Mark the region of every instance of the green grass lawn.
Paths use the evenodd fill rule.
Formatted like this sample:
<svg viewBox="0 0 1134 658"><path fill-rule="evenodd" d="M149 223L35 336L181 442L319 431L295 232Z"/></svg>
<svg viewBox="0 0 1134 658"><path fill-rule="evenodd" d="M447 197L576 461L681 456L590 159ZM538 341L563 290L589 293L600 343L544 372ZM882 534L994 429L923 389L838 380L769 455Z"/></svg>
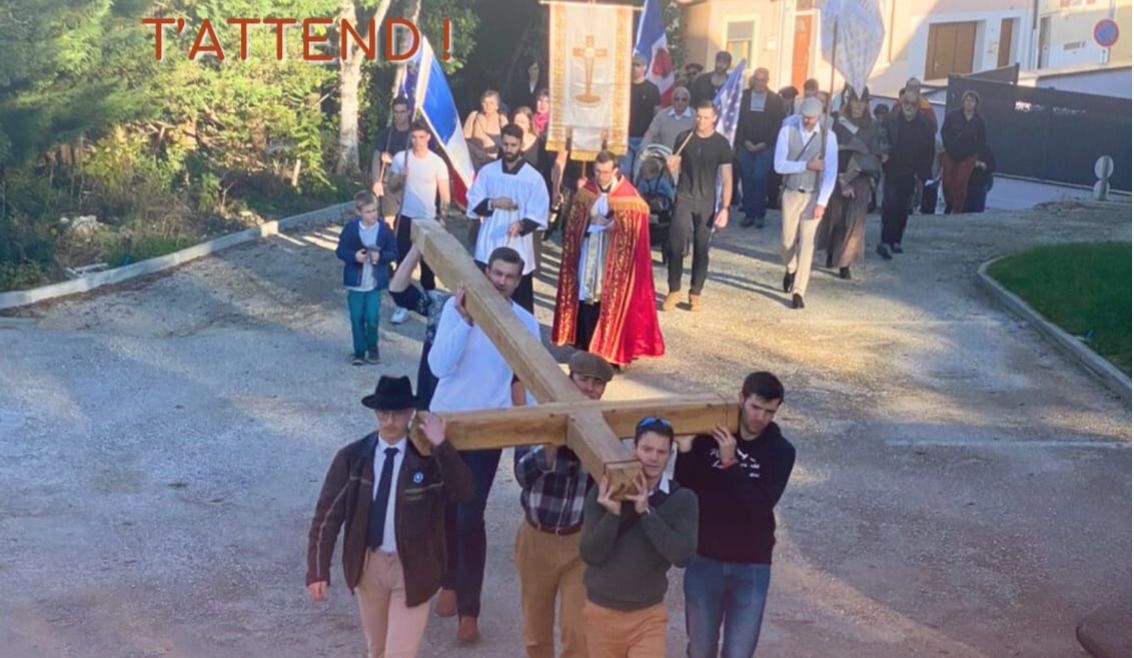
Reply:
<svg viewBox="0 0 1134 658"><path fill-rule="evenodd" d="M1127 242L1108 242L1058 245L1037 247L1000 260L987 269L990 275L1048 319L1072 335L1086 338L1090 347L1129 374L1131 370L1131 244Z"/></svg>

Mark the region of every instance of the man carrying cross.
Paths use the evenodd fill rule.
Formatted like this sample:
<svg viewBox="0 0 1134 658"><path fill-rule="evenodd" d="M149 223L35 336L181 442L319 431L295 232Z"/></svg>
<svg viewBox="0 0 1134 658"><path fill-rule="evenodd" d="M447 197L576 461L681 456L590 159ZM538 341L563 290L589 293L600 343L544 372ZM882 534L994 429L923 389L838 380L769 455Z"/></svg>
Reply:
<svg viewBox="0 0 1134 658"><path fill-rule="evenodd" d="M428 358L429 366L438 381L430 409L435 412L506 408L512 406L513 370L481 327L474 322L466 307L466 289L462 287L445 304ZM474 498L449 510L446 520L448 563L441 596L438 602L438 614L444 616L459 615L458 642L471 643L479 639L478 621L487 547L484 512L502 449L464 450L461 455L472 473L475 489ZM487 259L486 275L497 292L506 299L512 298L520 282L525 262L516 251L508 247L497 247ZM538 342L540 334L538 321L526 310L513 301L510 309Z"/></svg>
<svg viewBox="0 0 1134 658"><path fill-rule="evenodd" d="M525 519L519 525L515 544L515 563L520 580L524 646L528 658L554 658L555 600L559 600L560 658L587 658L586 643L581 617L584 601L583 572L584 566L579 555L579 544L585 498L592 480L579 458L570 448L553 445L539 445L526 450L516 447L515 477L522 489L521 499ZM608 383L613 378L613 370L603 358L587 352L576 352L569 361L569 377L582 393L592 400L601 399Z"/></svg>
<svg viewBox="0 0 1134 658"><path fill-rule="evenodd" d="M428 616L428 602L440 584L443 568L443 537L442 502L464 500L472 495L471 474L445 436L445 421L427 414L420 425L433 454L425 456L406 438L416 404L409 378L381 377L373 394L362 399L362 404L375 411L377 430L339 450L328 470L309 531L306 581L309 598L320 603L326 599L335 544L340 528L344 528L342 558L345 583L356 597L370 658L411 658L416 655Z"/></svg>

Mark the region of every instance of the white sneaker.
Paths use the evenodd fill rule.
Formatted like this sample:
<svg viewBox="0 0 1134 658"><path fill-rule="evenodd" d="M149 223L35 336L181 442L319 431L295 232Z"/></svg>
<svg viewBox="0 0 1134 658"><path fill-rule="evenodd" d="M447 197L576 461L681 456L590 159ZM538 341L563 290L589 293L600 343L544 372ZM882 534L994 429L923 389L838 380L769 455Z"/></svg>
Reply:
<svg viewBox="0 0 1134 658"><path fill-rule="evenodd" d="M395 309L395 310L391 318L391 324L401 324L407 321L408 317L407 309L399 307Z"/></svg>

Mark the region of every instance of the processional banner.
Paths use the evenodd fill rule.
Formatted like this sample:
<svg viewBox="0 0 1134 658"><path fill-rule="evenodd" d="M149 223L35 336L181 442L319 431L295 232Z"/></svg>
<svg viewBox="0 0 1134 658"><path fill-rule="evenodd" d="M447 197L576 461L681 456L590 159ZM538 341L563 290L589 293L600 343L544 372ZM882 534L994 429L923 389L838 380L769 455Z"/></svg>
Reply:
<svg viewBox="0 0 1134 658"><path fill-rule="evenodd" d="M549 81L551 108L547 149L562 151L570 137L572 159L590 161L604 148L620 156L628 150L628 137L631 59L633 52L633 7L582 3L550 2Z"/></svg>

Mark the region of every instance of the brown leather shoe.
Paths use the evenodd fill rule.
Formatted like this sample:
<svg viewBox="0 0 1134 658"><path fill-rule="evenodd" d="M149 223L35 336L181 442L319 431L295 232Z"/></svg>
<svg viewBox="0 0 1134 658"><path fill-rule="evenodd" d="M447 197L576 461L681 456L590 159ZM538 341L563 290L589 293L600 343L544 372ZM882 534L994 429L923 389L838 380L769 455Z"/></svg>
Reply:
<svg viewBox="0 0 1134 658"><path fill-rule="evenodd" d="M696 294L690 293L688 298L688 302L690 307L690 311L697 312L702 310L702 302L700 294Z"/></svg>
<svg viewBox="0 0 1134 658"><path fill-rule="evenodd" d="M477 643L480 638L476 617L465 617L463 616L459 618L459 626L457 636L457 643L463 645L469 645Z"/></svg>
<svg viewBox="0 0 1134 658"><path fill-rule="evenodd" d="M441 589L436 602L434 611L437 616L445 618L456 616L458 607L457 596L455 590L449 589Z"/></svg>
<svg viewBox="0 0 1134 658"><path fill-rule="evenodd" d="M680 292L669 292L662 304L661 311L671 311L676 308L680 300Z"/></svg>

